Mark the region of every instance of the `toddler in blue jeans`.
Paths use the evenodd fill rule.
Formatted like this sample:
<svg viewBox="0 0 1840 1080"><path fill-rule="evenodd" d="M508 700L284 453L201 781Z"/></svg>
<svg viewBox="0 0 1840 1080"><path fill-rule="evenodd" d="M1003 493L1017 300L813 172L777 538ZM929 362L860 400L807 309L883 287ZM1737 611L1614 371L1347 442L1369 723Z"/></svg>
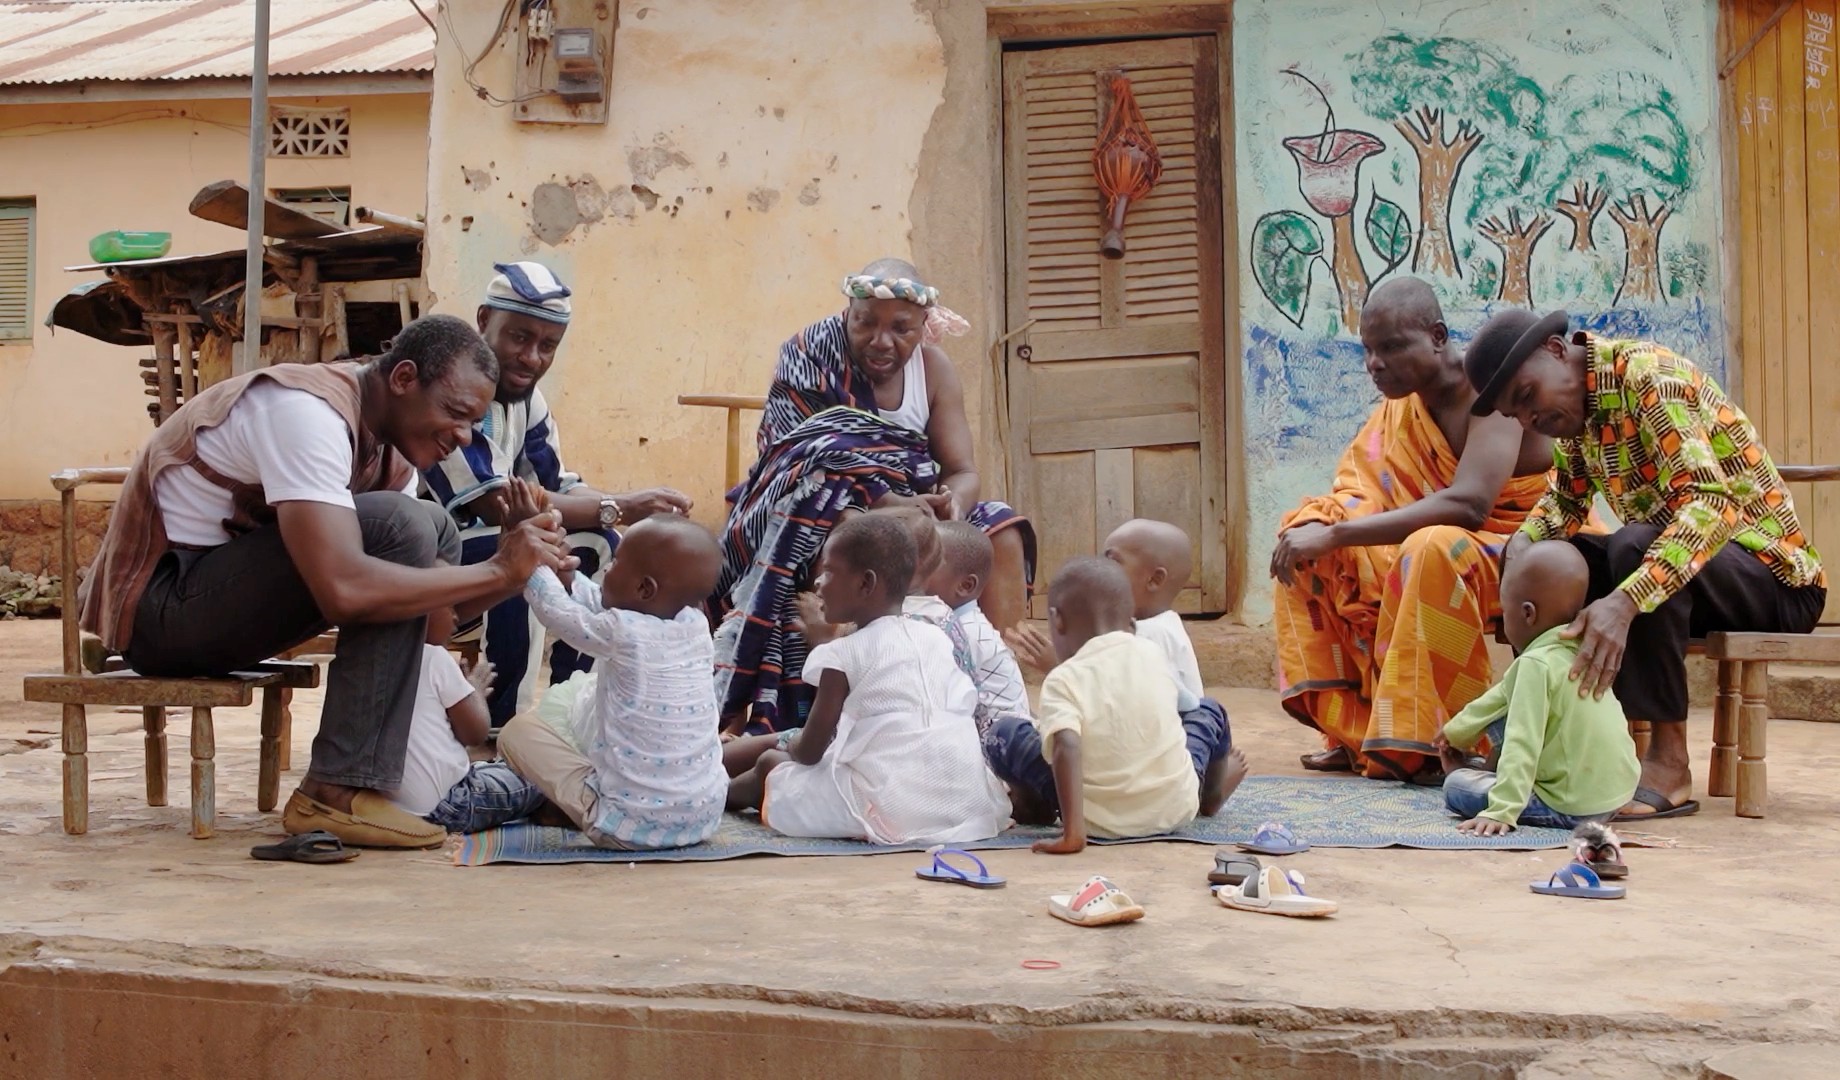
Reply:
<svg viewBox="0 0 1840 1080"><path fill-rule="evenodd" d="M454 833L474 833L530 816L545 805L543 793L500 760L472 762L469 748L487 744L490 722L484 695L490 685L491 667L481 659L470 679L446 647L456 627L455 610L450 607L430 612L401 785L388 794L394 804Z"/></svg>
<svg viewBox="0 0 1840 1080"><path fill-rule="evenodd" d="M1550 541L1532 544L1505 566L1501 589L1504 631L1519 654L1500 681L1449 721L1435 741L1447 771L1444 789L1448 810L1464 819L1458 829L1483 836L1504 833L1519 825L1571 829L1585 821L1606 821L1634 795L1641 770L1623 711L1613 693L1600 698L1582 695L1572 672L1578 658L1578 641L1566 633L1584 605L1589 574L1582 555L1568 542ZM1496 752L1493 768L1474 768L1467 754L1485 735Z"/></svg>

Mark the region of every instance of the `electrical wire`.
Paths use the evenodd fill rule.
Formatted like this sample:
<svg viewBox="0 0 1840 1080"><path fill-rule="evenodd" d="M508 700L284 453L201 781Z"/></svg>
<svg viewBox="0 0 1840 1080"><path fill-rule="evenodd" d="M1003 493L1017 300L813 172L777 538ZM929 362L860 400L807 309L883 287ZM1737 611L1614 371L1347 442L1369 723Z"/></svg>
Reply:
<svg viewBox="0 0 1840 1080"><path fill-rule="evenodd" d="M520 11L520 0L506 0L493 33L476 54L470 55L461 42L452 17L451 4L437 8L449 35L465 62L462 68L462 79L478 98L495 107L506 107L546 96L550 92L541 90L510 98L502 98L491 92L475 78L475 70L489 52L496 47L512 25L514 13ZM534 5L525 0L524 9Z"/></svg>

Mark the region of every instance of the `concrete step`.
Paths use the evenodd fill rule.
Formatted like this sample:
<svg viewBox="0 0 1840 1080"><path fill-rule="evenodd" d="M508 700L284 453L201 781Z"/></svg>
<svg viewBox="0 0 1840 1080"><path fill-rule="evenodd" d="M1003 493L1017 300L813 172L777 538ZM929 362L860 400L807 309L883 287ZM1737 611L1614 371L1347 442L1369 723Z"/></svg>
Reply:
<svg viewBox="0 0 1840 1080"><path fill-rule="evenodd" d="M1226 620L1190 620L1185 624L1195 648L1203 679L1208 685L1268 689L1275 687L1276 657L1275 637L1270 627L1253 627ZM1770 668L1769 700L1771 717L1840 723L1840 667L1812 665L1776 664ZM1716 693L1716 666L1702 657L1690 657L1688 663L1690 699L1695 708L1710 708ZM1505 669L1512 656L1505 646L1491 642L1490 648L1497 675Z"/></svg>

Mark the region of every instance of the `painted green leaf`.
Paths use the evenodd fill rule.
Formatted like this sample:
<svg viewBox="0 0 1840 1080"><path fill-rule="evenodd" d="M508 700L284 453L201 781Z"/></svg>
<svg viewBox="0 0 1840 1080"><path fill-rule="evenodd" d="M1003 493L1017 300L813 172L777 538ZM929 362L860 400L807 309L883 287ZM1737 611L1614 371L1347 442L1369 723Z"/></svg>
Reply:
<svg viewBox="0 0 1840 1080"><path fill-rule="evenodd" d="M1413 242L1410 221L1401 206L1375 193L1371 199L1364 225L1369 242L1386 263L1386 272L1400 265L1410 254Z"/></svg>
<svg viewBox="0 0 1840 1080"><path fill-rule="evenodd" d="M1299 328L1308 303L1312 268L1324 249L1321 231L1313 219L1299 212L1285 210L1269 213L1260 218L1253 228L1251 251L1254 278L1268 301Z"/></svg>

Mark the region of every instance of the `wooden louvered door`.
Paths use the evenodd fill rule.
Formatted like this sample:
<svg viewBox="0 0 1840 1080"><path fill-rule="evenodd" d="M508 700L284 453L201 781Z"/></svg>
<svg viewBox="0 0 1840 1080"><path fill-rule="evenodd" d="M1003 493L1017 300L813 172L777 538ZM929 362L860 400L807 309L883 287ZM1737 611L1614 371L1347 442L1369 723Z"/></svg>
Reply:
<svg viewBox="0 0 1840 1080"><path fill-rule="evenodd" d="M1038 527L1044 582L1068 557L1097 553L1106 534L1132 516L1168 520L1188 530L1196 550L1195 574L1176 605L1184 613L1229 611L1235 599L1228 580L1223 261L1219 84L1215 39L1195 36L1011 52L1003 56L1007 293L1008 327L1014 332L1007 361L1010 463L1016 498ZM1127 77L1163 160L1162 178L1145 200L1129 207L1122 260L1100 255L1104 207L1093 172L1093 149L1111 102L1111 78L1121 71Z"/></svg>

